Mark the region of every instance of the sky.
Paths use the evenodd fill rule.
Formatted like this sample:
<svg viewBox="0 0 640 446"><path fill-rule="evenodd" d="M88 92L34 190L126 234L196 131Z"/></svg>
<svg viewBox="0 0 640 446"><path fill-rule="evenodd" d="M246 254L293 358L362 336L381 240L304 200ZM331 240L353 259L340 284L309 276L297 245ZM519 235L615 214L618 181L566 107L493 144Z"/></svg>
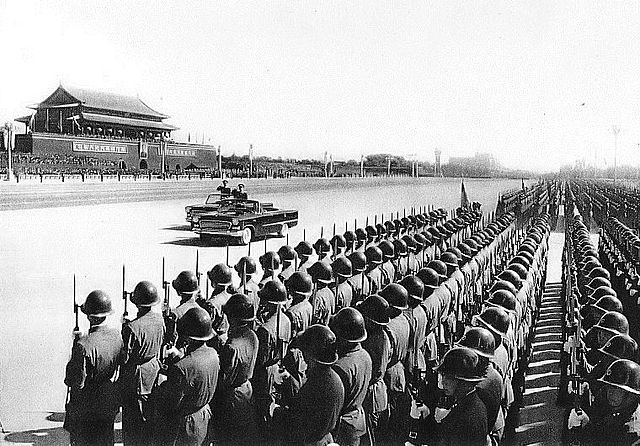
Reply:
<svg viewBox="0 0 640 446"><path fill-rule="evenodd" d="M171 116L170 122L179 127L175 140L202 140L222 147L223 154L246 154L251 143L256 155L321 159L325 150L337 160L357 159L371 153L391 153L433 163L435 148L442 150L444 160L451 156L471 156L478 152L490 152L506 167L549 172L576 161L601 166L621 165L640 166L640 2L590 1L289 1L249 2L225 1L50 1L0 0L0 41L2 45L0 76L0 123L30 113L26 107L44 99L61 84L138 96L154 109ZM616 148L613 126L620 128Z"/></svg>

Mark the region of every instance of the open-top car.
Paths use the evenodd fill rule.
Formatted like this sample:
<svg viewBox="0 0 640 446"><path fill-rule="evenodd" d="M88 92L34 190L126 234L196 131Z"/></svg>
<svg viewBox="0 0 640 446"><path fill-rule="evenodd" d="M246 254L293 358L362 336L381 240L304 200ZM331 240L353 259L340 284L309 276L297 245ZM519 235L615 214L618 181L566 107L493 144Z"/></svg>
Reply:
<svg viewBox="0 0 640 446"><path fill-rule="evenodd" d="M207 196L207 198L203 204L198 204L190 205L185 207L186 217L186 221L190 223L192 230L194 226L193 220L195 216L207 212L214 211L218 209L220 205L222 197L220 193L212 193Z"/></svg>
<svg viewBox="0 0 640 446"><path fill-rule="evenodd" d="M220 200L216 208L208 212L194 214L192 218L192 228L200 237L203 242L210 242L216 239L230 239L245 245L260 237L271 235L285 236L290 228L298 224L298 210L284 210L275 208L272 203L262 203L255 200L230 198Z"/></svg>

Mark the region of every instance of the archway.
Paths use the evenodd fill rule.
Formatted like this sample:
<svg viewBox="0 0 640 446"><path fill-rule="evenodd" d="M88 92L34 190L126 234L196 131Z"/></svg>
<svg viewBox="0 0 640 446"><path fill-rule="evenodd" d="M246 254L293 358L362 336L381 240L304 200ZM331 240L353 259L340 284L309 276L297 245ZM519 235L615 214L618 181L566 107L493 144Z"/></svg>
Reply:
<svg viewBox="0 0 640 446"><path fill-rule="evenodd" d="M180 164L176 164L176 169L175 167L176 172L180 172L181 171L181 167Z"/></svg>
<svg viewBox="0 0 640 446"><path fill-rule="evenodd" d="M125 160L119 160L118 163L118 169L125 170L126 170L127 167L125 162L123 161Z"/></svg>
<svg viewBox="0 0 640 446"><path fill-rule="evenodd" d="M148 169L148 165L147 160L141 160L140 163L140 169L142 170L146 170Z"/></svg>

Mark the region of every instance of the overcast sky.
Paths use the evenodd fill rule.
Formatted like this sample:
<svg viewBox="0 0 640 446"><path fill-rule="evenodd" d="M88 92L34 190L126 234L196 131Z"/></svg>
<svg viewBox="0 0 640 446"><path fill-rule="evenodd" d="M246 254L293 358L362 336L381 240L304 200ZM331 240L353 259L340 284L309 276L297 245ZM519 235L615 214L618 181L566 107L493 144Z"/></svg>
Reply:
<svg viewBox="0 0 640 446"><path fill-rule="evenodd" d="M321 158L326 149L336 159L359 159L361 154L389 152L432 162L434 148L441 148L444 158L491 151L505 166L548 171L583 158L587 163L613 164L613 124L621 129L618 140L618 164L640 165L640 2L476 1L407 2L337 1L202 2L98 1L37 2L0 0L0 41L3 45L0 78L0 120L5 121L29 113L25 106L45 99L60 83L139 96L152 107L171 116L171 122L182 129L173 136L184 141L189 133L221 145L225 154L246 152L251 142L257 154Z"/></svg>

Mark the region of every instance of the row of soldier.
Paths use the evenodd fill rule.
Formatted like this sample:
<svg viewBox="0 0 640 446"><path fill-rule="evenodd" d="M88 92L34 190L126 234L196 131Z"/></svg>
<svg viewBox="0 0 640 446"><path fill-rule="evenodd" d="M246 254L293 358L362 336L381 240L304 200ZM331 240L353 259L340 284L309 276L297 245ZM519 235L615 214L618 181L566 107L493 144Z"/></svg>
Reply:
<svg viewBox="0 0 640 446"><path fill-rule="evenodd" d="M640 400L640 370L637 339L630 336L629 320L626 316L635 305L630 306L632 284L623 276L618 255L622 252L611 232L613 228L623 230L613 222L597 221L602 225L597 250L592 240L590 232L578 209L588 209L583 196L574 194L573 186L570 182L567 186L565 215L567 216L565 246L563 254L563 284L565 288L566 304L565 348L563 356L561 400L568 400L570 406L567 423L569 440L589 444L629 444L637 441L640 427L637 411Z"/></svg>
<svg viewBox="0 0 640 446"><path fill-rule="evenodd" d="M472 234L472 227L478 228L478 213L462 212L457 220L420 232L416 223L390 235L370 232L368 238L350 245L348 237L316 242L313 247L306 242L261 256L262 280L256 278L257 264L245 256L234 266L241 283L231 291L233 276L226 264L217 265L207 273L212 286L211 296L202 296L196 274L185 270L171 283L181 302L164 317L154 310L161 301L155 288L149 281L137 284L130 301L138 307L137 318L123 323L122 333L115 334L104 325L111 303L104 292L92 292L82 307L92 326L87 336L78 337L67 370L66 384L71 388L65 425L76 443L113 440L113 409L123 406L123 437L127 444L170 443L201 444L206 441L241 443L289 438L304 443L325 444L331 438L342 444L357 444L364 435L371 443L379 436L434 438L434 431L447 432L443 437L461 434L451 422L442 424L441 414L453 408L436 411L438 381L430 370L440 361L441 376L477 384L478 369L470 380L446 370L457 360L441 354L458 341L475 314L475 322L489 330L476 329L461 340L471 343L474 336L488 346L487 332L497 348L507 350L506 360L500 366L501 415L509 405L510 382L522 369L520 360L526 357L527 340L544 276L548 225L542 218L527 236L515 227L513 215L506 215ZM474 352L454 350L476 362L494 353L476 348ZM509 259L510 263L487 295L487 287ZM119 366L118 392L109 380ZM487 308L478 315L485 295ZM485 437L495 422L486 425Z"/></svg>

